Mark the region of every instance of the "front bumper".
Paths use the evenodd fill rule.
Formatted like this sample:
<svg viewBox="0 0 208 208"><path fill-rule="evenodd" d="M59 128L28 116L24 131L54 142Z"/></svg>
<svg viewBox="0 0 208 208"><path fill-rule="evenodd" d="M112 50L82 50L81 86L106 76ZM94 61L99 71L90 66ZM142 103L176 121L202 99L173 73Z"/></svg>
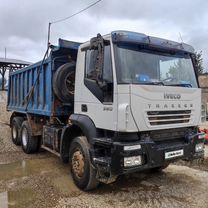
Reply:
<svg viewBox="0 0 208 208"><path fill-rule="evenodd" d="M163 166L170 163L180 159L186 160L190 160L198 158L202 158L204 155L204 151L196 153L195 148L196 144L204 142L204 139L199 139L197 133L183 142L175 142L169 143L168 141L163 143L159 143L154 142L151 138L146 138L138 141L128 142L114 142L110 139L104 138L94 139L94 146L98 145L100 149L102 147L107 151L101 151L106 153L106 155L92 154L92 162L93 164L101 175L109 176L117 176L122 174L134 172L141 171L157 167ZM127 157L137 156L141 155L142 160L142 164L137 166L129 167L124 167L124 158ZM174 151L183 150L183 155L173 157L169 159L165 159L165 153ZM124 150L124 146L135 146L133 145L141 146L141 149L131 150Z"/></svg>

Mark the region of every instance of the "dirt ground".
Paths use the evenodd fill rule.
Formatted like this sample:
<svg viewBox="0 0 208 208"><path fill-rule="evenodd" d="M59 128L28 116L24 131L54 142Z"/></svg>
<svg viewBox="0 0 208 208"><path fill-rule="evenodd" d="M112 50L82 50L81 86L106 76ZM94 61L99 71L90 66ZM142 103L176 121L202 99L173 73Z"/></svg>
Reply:
<svg viewBox="0 0 208 208"><path fill-rule="evenodd" d="M208 208L208 159L206 158L202 161L195 161L191 163L179 162L170 166L161 173L153 173L149 172L143 173L138 173L120 177L116 182L110 185L102 185L96 190L88 193L80 191L74 184L71 177L68 165L62 164L58 157L43 151L38 154L31 155L27 155L22 152L21 148L12 144L10 136L10 129L7 125L0 124L0 208L15 207L39 208L44 207L48 208L53 207L59 208L64 207L88 207L92 208L99 207L115 207L146 208L148 207L161 208L187 207ZM0 97L0 120L7 123L9 115L5 110L5 101ZM208 157L208 148L206 148L206 154Z"/></svg>

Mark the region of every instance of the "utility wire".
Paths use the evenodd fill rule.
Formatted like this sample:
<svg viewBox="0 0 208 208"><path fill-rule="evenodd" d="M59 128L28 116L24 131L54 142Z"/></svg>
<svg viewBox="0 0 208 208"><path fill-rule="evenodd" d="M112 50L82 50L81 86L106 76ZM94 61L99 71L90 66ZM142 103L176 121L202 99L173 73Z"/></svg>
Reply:
<svg viewBox="0 0 208 208"><path fill-rule="evenodd" d="M43 67L43 65L45 61L48 56L49 48L50 44L49 40L50 42L50 28L52 24L55 24L69 19L83 12L92 7L101 1L103 0L99 0L91 4L85 8L67 17L51 22L49 22L48 29L48 39L47 48L44 56L39 69L38 72L36 79L33 85L23 102L24 105L25 103L25 110L27 111L28 106L34 92L34 90L37 84L41 71L41 70Z"/></svg>
<svg viewBox="0 0 208 208"><path fill-rule="evenodd" d="M103 0L97 0L97 1L91 4L83 9L82 9L79 11L69 16L55 21L49 22L48 27L48 32L47 49L50 45L50 37L51 29L51 25L54 24L65 21L85 11L94 6ZM48 53L47 56L48 58Z"/></svg>
<svg viewBox="0 0 208 208"><path fill-rule="evenodd" d="M85 8L69 16L55 21L51 22L51 24L56 24L56 23L64 21L73 17L83 12L92 7L101 1L103 0L99 0L91 4Z"/></svg>

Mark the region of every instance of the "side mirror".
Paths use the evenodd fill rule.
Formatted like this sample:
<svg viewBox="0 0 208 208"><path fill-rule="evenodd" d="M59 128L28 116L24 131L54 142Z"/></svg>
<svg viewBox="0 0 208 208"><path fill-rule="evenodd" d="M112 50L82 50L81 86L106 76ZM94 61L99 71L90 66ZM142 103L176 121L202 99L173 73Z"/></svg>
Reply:
<svg viewBox="0 0 208 208"><path fill-rule="evenodd" d="M90 49L99 50L99 48L104 48L104 40L99 32L97 35L97 37L94 37L90 39Z"/></svg>
<svg viewBox="0 0 208 208"><path fill-rule="evenodd" d="M90 41L90 50L97 50L97 52L95 61L94 65L95 63L95 69L96 77L95 75L97 82L98 86L101 86L103 81L102 79L103 75L103 71L104 57L104 40L100 34L98 34L97 37L92 38Z"/></svg>

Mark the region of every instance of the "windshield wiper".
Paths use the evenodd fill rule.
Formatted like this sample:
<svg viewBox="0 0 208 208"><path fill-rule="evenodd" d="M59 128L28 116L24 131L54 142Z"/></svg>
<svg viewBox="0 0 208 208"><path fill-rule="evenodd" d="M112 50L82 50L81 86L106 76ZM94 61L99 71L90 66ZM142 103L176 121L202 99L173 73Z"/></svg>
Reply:
<svg viewBox="0 0 208 208"><path fill-rule="evenodd" d="M192 85L189 83L179 83L175 84L165 84L165 86L178 86L185 87L192 88Z"/></svg>
<svg viewBox="0 0 208 208"><path fill-rule="evenodd" d="M158 82L154 81L156 82L151 81L153 82L138 82L134 83L137 84L150 85L155 85L164 86L165 84L161 81L156 81Z"/></svg>

